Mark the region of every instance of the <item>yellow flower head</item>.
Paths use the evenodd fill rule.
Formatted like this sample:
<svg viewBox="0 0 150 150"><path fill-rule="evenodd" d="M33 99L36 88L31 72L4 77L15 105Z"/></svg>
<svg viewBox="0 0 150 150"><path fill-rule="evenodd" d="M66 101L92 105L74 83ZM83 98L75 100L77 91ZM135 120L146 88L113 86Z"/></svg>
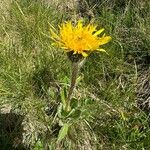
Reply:
<svg viewBox="0 0 150 150"><path fill-rule="evenodd" d="M85 57L87 57L89 53L96 50L100 51L104 51L106 50L102 49L98 47L100 46L107 43L111 40L111 37L109 36L105 36L105 34L103 34L100 38L100 34L104 31L104 29L96 30L96 26L92 24L89 24L86 26L83 25L83 21L81 20L80 19L76 25L73 25L70 21L62 24L62 26L58 28L60 28L59 34L57 35L51 28L50 30L51 34L51 38L55 41L54 45L55 44L64 49L66 53L67 52L73 52L73 54L80 54L84 56Z"/></svg>

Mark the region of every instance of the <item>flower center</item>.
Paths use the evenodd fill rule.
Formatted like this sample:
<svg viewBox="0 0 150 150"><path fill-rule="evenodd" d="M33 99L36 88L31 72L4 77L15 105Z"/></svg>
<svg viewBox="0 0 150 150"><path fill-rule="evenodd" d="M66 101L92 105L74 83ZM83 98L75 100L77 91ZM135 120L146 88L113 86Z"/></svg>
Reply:
<svg viewBox="0 0 150 150"><path fill-rule="evenodd" d="M78 36L77 39L77 41L81 41L83 38L80 36Z"/></svg>

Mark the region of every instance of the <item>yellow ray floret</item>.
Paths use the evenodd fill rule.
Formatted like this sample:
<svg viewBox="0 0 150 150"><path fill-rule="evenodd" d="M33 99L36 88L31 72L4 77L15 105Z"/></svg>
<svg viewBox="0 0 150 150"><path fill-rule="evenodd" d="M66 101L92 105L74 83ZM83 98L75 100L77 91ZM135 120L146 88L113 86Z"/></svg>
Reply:
<svg viewBox="0 0 150 150"><path fill-rule="evenodd" d="M103 49L99 47L109 42L111 39L111 37L109 36L105 36L105 33L104 35L100 37L100 35L104 30L105 29L96 30L96 26L92 24L89 24L86 26L83 25L83 21L81 20L80 19L76 25L73 25L71 21L62 24L59 28L59 34L57 35L52 28L50 29L51 35L51 39L55 41L54 42L53 44L57 45L65 50L65 52L69 52L72 51L74 55L75 54L81 54L85 57L87 57L89 53L96 50L101 51L106 51Z"/></svg>

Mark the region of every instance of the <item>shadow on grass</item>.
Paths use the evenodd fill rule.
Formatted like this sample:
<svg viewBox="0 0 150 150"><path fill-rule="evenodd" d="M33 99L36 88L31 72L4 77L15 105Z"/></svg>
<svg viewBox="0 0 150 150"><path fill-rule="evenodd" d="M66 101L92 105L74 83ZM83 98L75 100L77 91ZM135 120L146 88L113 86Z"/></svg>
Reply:
<svg viewBox="0 0 150 150"><path fill-rule="evenodd" d="M42 67L44 68L38 70L37 68L38 71L33 74L32 80L33 86L35 88L33 88L36 95L40 97L47 96L47 92L50 87L54 87L54 88L58 89L57 84L55 82L54 76L50 70L46 67Z"/></svg>
<svg viewBox="0 0 150 150"><path fill-rule="evenodd" d="M15 113L9 112L11 113L1 114L0 115L0 149L3 150L26 150L26 149L22 143L23 135L22 136L23 130L22 122L24 117L21 115Z"/></svg>

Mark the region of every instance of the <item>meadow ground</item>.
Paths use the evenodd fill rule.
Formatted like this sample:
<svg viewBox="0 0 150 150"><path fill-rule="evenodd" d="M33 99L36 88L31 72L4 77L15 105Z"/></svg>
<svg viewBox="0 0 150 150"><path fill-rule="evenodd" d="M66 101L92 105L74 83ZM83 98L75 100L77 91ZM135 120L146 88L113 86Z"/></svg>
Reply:
<svg viewBox="0 0 150 150"><path fill-rule="evenodd" d="M0 84L0 149L4 150L19 149L32 149L36 150L51 149L74 150L78 149L85 150L146 150L150 149L150 124L148 103L150 90L150 70L149 66L150 62L150 4L149 0L94 0L72 1L59 0L55 1L45 0L0 0ZM70 80L70 62L63 50L52 46L52 41L50 37L50 24L58 30L58 25L67 20L76 20L81 17L84 18L85 22L93 21L100 27L104 27L106 33L112 37L111 42L104 46L108 54L100 52L93 53L88 57L79 74L78 83L73 96L75 100L81 103L82 108L81 112L85 117L81 118L77 116L73 116L73 123L69 128L67 135L63 138L61 142L57 142L60 126L58 118L58 107L61 102L62 92L69 88Z"/></svg>

